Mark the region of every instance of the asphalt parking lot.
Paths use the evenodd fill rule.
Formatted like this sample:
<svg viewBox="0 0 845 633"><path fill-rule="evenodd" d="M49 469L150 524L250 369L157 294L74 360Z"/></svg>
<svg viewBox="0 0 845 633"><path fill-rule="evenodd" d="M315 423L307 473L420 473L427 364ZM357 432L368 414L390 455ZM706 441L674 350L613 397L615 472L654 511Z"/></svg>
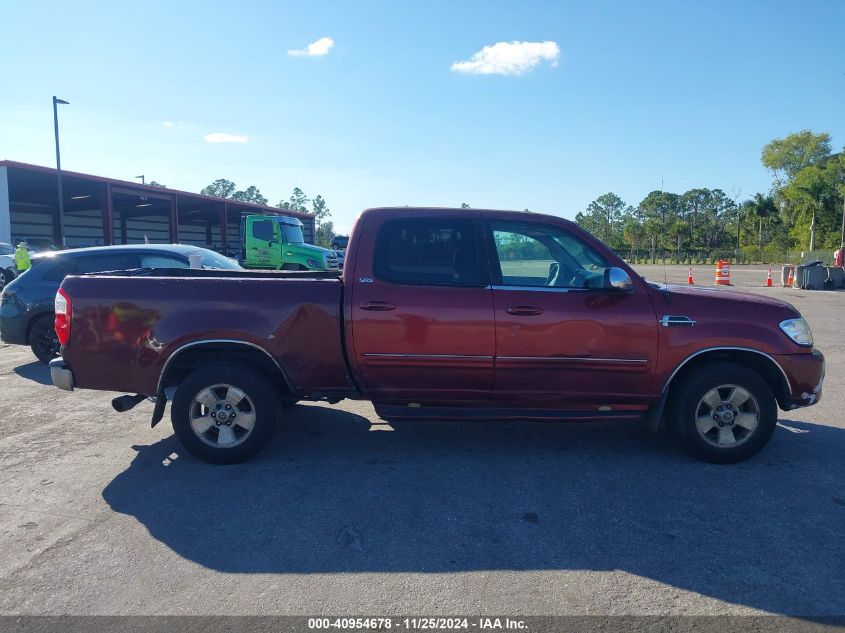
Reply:
<svg viewBox="0 0 845 633"><path fill-rule="evenodd" d="M666 433L653 438L635 424L413 422L377 430L372 408L367 403L304 404L293 407L270 448L249 464L215 468L184 454L166 422L150 430L148 402L123 415L111 410L109 393L58 391L27 348L0 346L0 614L713 614L772 613L802 615L845 614L845 328L845 293L764 288L766 268L733 268L737 287L787 299L804 313L828 362L824 398L813 408L784 413L770 445L751 461L731 466L707 465L685 456ZM687 266L666 268L668 281L686 281ZM712 283L713 267L696 267L699 283ZM641 267L648 278L663 281L663 266Z"/></svg>

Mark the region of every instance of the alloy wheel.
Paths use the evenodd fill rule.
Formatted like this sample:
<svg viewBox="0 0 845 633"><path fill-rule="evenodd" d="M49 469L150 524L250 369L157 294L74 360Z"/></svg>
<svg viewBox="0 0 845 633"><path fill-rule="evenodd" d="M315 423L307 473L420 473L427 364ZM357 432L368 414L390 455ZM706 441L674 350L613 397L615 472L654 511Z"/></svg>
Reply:
<svg viewBox="0 0 845 633"><path fill-rule="evenodd" d="M61 346L55 331L49 324L45 324L34 329L31 336L32 338L31 343L33 350L40 359L51 359L57 357L61 354Z"/></svg>
<svg viewBox="0 0 845 633"><path fill-rule="evenodd" d="M758 427L760 419L760 409L757 401L750 391L738 385L726 384L711 389L701 398L696 409L695 426L701 437L710 444L722 448L735 447L747 441Z"/></svg>
<svg viewBox="0 0 845 633"><path fill-rule="evenodd" d="M216 448L231 448L242 444L252 432L255 425L256 411L252 400L240 389L230 384L218 384L203 389L194 397L190 409L190 426L196 436L203 442Z"/></svg>

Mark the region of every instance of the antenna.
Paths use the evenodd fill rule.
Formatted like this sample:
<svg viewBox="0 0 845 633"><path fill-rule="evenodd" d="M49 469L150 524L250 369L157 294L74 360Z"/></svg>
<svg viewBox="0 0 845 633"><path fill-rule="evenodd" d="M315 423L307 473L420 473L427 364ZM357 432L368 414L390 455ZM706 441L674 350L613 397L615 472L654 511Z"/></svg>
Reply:
<svg viewBox="0 0 845 633"><path fill-rule="evenodd" d="M664 237L666 235L665 226L665 217L666 213L665 204L665 200L663 196L664 192L664 181L665 180L661 179L661 205L663 205L661 216L661 232ZM667 291L668 289L668 277L666 264L665 251L663 254L664 286Z"/></svg>

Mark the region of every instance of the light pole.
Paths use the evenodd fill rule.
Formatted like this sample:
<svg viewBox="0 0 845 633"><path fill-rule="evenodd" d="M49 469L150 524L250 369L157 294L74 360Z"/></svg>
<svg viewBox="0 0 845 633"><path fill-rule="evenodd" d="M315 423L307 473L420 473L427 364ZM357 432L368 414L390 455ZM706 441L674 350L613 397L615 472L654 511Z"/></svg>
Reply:
<svg viewBox="0 0 845 633"><path fill-rule="evenodd" d="M143 186L145 183L145 175L140 175L135 177L136 179L140 179Z"/></svg>
<svg viewBox="0 0 845 633"><path fill-rule="evenodd" d="M63 200L62 177L60 156L59 133L57 111L57 104L68 104L70 103L54 96L52 97L54 120L54 125L57 171L58 199L59 223L59 236L62 247L66 247L66 238L64 230L64 209Z"/></svg>

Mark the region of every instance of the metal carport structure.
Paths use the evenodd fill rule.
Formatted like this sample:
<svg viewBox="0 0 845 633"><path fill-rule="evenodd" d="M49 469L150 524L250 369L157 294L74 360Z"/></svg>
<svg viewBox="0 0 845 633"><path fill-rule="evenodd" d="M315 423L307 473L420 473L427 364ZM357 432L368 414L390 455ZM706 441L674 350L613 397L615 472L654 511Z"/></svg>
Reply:
<svg viewBox="0 0 845 633"><path fill-rule="evenodd" d="M299 218L303 223L303 233L307 242L313 243L315 231L314 216L267 206L63 170L64 226L59 226L58 199L56 169L11 161L0 161L0 242L16 243L25 239L35 251L55 248L61 244L63 233L68 247L140 243L185 243L210 248L226 255L237 255L241 249L240 220L243 214L284 215Z"/></svg>

